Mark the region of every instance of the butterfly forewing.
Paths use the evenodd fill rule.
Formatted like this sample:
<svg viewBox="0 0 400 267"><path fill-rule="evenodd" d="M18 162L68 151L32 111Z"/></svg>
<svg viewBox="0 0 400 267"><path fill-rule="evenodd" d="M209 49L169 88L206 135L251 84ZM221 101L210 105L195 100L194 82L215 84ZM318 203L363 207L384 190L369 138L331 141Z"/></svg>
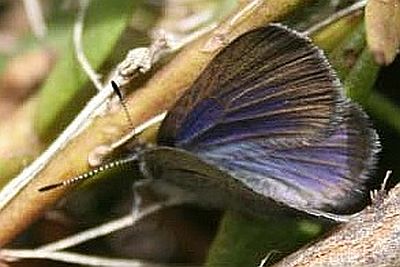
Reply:
<svg viewBox="0 0 400 267"><path fill-rule="evenodd" d="M340 85L322 53L306 38L293 31L279 25L271 25L266 27L244 34L219 53L207 67L194 84L181 98L172 109L160 128L159 143L177 147L189 151L207 163L230 175L231 179L237 180L258 195L271 199L297 209L323 215L325 211L342 212L364 192L364 185L368 172L373 164L378 142L376 133L370 128L367 118L361 109L347 101L341 94ZM183 164L179 172L186 168Z"/></svg>
<svg viewBox="0 0 400 267"><path fill-rule="evenodd" d="M158 143L189 149L230 143L261 138L268 147L284 146L288 147L296 146L301 142L317 139L328 134L332 130L334 123L337 119L343 98L339 89L340 85L322 53L307 39L292 31L276 24L244 34L238 38L215 57L193 85L176 103L161 126Z"/></svg>

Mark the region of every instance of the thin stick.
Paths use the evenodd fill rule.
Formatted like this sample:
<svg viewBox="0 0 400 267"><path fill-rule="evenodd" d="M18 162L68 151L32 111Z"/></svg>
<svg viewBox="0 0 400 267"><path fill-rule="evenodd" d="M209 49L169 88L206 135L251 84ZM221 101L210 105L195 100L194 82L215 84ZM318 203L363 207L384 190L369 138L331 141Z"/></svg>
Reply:
<svg viewBox="0 0 400 267"><path fill-rule="evenodd" d="M97 95L92 98L83 109L68 126L48 148L45 152L44 152L18 175L5 186L4 186L0 192L0 210L1 210L46 166L53 156L65 147L68 142L84 130L90 122L104 110L106 101L113 93L113 89L110 83L108 81L102 90L99 91ZM110 80L112 80L122 87L130 82L137 76L126 77L128 76L121 76L118 72L114 72ZM173 52L181 48L184 45L180 44L173 47L166 51ZM157 56L152 60L154 62L162 58ZM192 41L192 39L187 39L186 42ZM162 55L166 55L168 53L162 53Z"/></svg>
<svg viewBox="0 0 400 267"><path fill-rule="evenodd" d="M167 201L154 204L142 210L135 217L130 214L123 217L104 224L99 226L79 233L64 239L45 245L33 250L5 249L0 250L0 256L6 259L6 261L11 261L26 258L32 259L37 258L47 259L90 266L104 266L111 267L115 266L144 267L160 267L165 265L151 263L130 259L121 259L92 256L68 252L61 252L58 250L63 250L91 240L111 233L133 225L142 219L164 208L185 202L183 199L175 198Z"/></svg>
<svg viewBox="0 0 400 267"><path fill-rule="evenodd" d="M0 251L0 255L8 261L12 261L16 259L46 259L64 262L77 264L89 266L120 267L165 267L165 265L150 263L138 260L130 259L122 259L93 256L84 255L76 253L68 252L58 252L42 250L34 250L12 249L4 249Z"/></svg>
<svg viewBox="0 0 400 267"><path fill-rule="evenodd" d="M34 34L38 39L42 40L47 34L47 27L44 21L42 10L40 4L38 0L23 0L25 10L29 24Z"/></svg>
<svg viewBox="0 0 400 267"><path fill-rule="evenodd" d="M168 112L164 112L150 119L138 126L126 135L117 141L110 145L110 147L112 150L124 144L134 136L139 134L149 127L156 124L160 122L166 117L167 113Z"/></svg>
<svg viewBox="0 0 400 267"><path fill-rule="evenodd" d="M258 6L262 4L262 1L260 0L254 0L250 2L232 18L229 22L229 26L231 27L236 24L237 24L238 20L239 20L248 16L252 13L252 11L256 9Z"/></svg>
<svg viewBox="0 0 400 267"><path fill-rule="evenodd" d="M16 177L5 186L4 186L0 192L0 211L8 204L8 202L12 199L43 169L54 155L65 147L68 142L82 131L90 123L92 119L100 113L100 110L104 110L104 105L107 99L112 95L113 91L111 86L108 82L105 87L95 96L89 101L85 107L75 118L71 123L48 148L45 152L44 152ZM130 82L123 78L118 76L112 79L124 83ZM83 15L84 11L82 11Z"/></svg>
<svg viewBox="0 0 400 267"><path fill-rule="evenodd" d="M99 237L107 235L111 233L133 225L142 219L164 208L179 204L182 200L175 199L171 199L171 200L154 204L139 211L136 216L132 216L132 213L118 219L106 223L91 229L86 230L66 238L37 248L37 250L44 251L54 251L63 250L77 245Z"/></svg>
<svg viewBox="0 0 400 267"><path fill-rule="evenodd" d="M381 186L381 190L382 192L386 191L387 183L392 173L392 170L387 170L387 171Z"/></svg>
<svg viewBox="0 0 400 267"><path fill-rule="evenodd" d="M329 266L376 267L389 267L400 266L400 244L399 240L400 232L400 183L393 188L377 203L376 201L361 211L359 215L341 226L334 231L329 236L301 249L286 257L273 266L276 267L312 266Z"/></svg>
<svg viewBox="0 0 400 267"><path fill-rule="evenodd" d="M100 75L96 73L90 64L84 52L82 40L82 35L84 23L85 16L90 2L90 0L80 0L80 6L73 30L73 41L75 49L75 54L81 66L92 82L99 91L103 88L103 86L99 79Z"/></svg>
<svg viewBox="0 0 400 267"><path fill-rule="evenodd" d="M304 33L304 35L311 35L319 31L325 27L340 19L349 15L356 11L363 9L366 5L367 1L366 0L362 0L362 1L357 2L354 4L335 13L326 19L312 26L307 30Z"/></svg>
<svg viewBox="0 0 400 267"><path fill-rule="evenodd" d="M392 170L387 170L386 174L381 185L381 188L379 189L375 189L370 191L370 198L373 203L378 203L383 201L387 194L387 189L386 191L387 183L392 173Z"/></svg>
<svg viewBox="0 0 400 267"><path fill-rule="evenodd" d="M279 251L275 250L271 250L261 261L258 267L264 267L268 266L266 265L268 261L268 259L269 261L274 253L279 253Z"/></svg>
<svg viewBox="0 0 400 267"><path fill-rule="evenodd" d="M90 122L103 111L106 100L113 94L113 89L109 81L107 82L102 90L100 90L97 95L92 98L83 109L68 126L48 148L45 152L44 152L17 176L1 189L0 193L0 211L42 170L56 153L64 148L68 142L84 130ZM162 56L165 56L169 53L173 53L203 34L212 30L216 25L212 25L202 30L198 31L170 47L163 52L153 52L155 56L152 61L154 63L159 60ZM114 72L110 79L122 87L131 82L136 76L123 76L118 73L120 72ZM153 119L149 119L151 125L154 122ZM150 124L145 122L141 125L148 125ZM155 119L158 120L160 117L156 115ZM144 129L139 130L135 130L135 132L140 132ZM125 61L125 59L118 64L118 65Z"/></svg>
<svg viewBox="0 0 400 267"><path fill-rule="evenodd" d="M206 26L182 38L177 42L173 42L175 43L171 44L170 49L171 52L175 52L177 51L188 44L189 43L195 40L201 36L215 29L218 25L217 23L213 23L211 24Z"/></svg>
<svg viewBox="0 0 400 267"><path fill-rule="evenodd" d="M0 210L2 210L9 202L12 199L39 173L48 163L53 156L59 151L63 149L69 141L81 132L90 123L93 118L99 114L106 100L112 95L113 91L110 84L107 84L106 87L90 100L85 107L75 118L72 122L59 136L48 148L45 152L44 152L26 168L16 177L7 184L0 192Z"/></svg>

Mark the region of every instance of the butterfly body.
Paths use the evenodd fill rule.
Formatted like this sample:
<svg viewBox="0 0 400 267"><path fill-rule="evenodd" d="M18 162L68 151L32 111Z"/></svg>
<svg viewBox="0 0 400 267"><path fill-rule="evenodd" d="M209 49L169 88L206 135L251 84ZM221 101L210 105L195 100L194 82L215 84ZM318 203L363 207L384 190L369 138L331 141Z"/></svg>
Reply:
<svg viewBox="0 0 400 267"><path fill-rule="evenodd" d="M288 207L316 215L340 214L348 212L366 193L365 182L375 161L375 155L379 148L378 138L362 109L344 97L340 83L322 52L307 39L295 32L279 25L272 25L244 34L217 55L191 87L177 102L161 125L158 137L159 148L154 148L144 161L153 177L173 184L201 199L220 205L266 213L273 203Z"/></svg>
<svg viewBox="0 0 400 267"><path fill-rule="evenodd" d="M344 97L340 83L324 55L308 38L283 26L274 24L245 33L222 50L208 65L199 77L170 110L160 127L156 146L139 149L135 149L119 162L139 162L144 175L154 180L154 188L172 188L192 201L233 208L263 214L281 207L287 207L319 216L333 217L329 214L343 214L366 193L365 183L376 160L375 156L379 149L378 137L362 109Z"/></svg>
<svg viewBox="0 0 400 267"><path fill-rule="evenodd" d="M354 176L366 178L367 167L371 160L370 156L374 153L368 142L376 137L375 132L368 127L368 120L364 113L355 105L348 102L348 107L344 113L343 120L332 135L324 139L292 147L260 149L260 144L252 142L236 142L233 146L208 147L207 151L197 150L190 151L180 148L160 145L141 150L140 155L141 169L143 174L153 180L152 186L155 190L165 194L174 195L179 194L189 201L209 206L229 208L259 215L266 215L271 212L286 211L288 207L315 215L341 220L345 220L346 216L333 215L349 212L346 210L365 193L362 185L357 185L350 179ZM302 175L316 175L307 181ZM351 139L346 135L348 131L352 132ZM337 181L329 181L335 176ZM349 159L354 166L349 166ZM283 169L275 168L276 164Z"/></svg>
<svg viewBox="0 0 400 267"><path fill-rule="evenodd" d="M201 159L197 156L184 150L168 147L156 147L142 151L141 159L141 170L143 174L152 180L151 186L153 190L162 194L176 197L178 195L187 202L199 204L210 207L223 208L228 208L240 211L247 210L247 212L254 214L266 213L273 202L269 199L261 195L256 194L239 180L234 178L227 172Z"/></svg>

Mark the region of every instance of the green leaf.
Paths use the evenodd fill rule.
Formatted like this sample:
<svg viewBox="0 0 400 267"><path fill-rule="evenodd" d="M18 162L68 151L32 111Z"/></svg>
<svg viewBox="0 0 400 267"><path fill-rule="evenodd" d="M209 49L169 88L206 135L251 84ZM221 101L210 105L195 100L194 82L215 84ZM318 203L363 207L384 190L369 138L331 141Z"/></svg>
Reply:
<svg viewBox="0 0 400 267"><path fill-rule="evenodd" d="M400 107L390 99L382 95L377 92L372 91L369 96L366 100L365 106L373 117L378 119L382 121L391 127L396 131L399 136L400 134Z"/></svg>
<svg viewBox="0 0 400 267"><path fill-rule="evenodd" d="M312 38L315 44L316 44L327 53L329 53L338 46L338 40L343 40L353 32L354 32L357 26L359 25L363 18L360 14L354 14L344 17L337 21L325 27L319 31L313 34Z"/></svg>
<svg viewBox="0 0 400 267"><path fill-rule="evenodd" d="M369 96L377 78L379 67L375 62L371 53L367 47L365 47L357 59L355 63L348 73L344 81L344 85L346 92L347 96L356 101L362 104L364 104L366 100Z"/></svg>
<svg viewBox="0 0 400 267"><path fill-rule="evenodd" d="M88 77L82 70L75 56L72 35L74 16L60 12L57 23L50 25L53 36L60 36L54 39L64 43L64 48L59 52L60 58L45 84L39 94L39 101L37 110L35 116L35 128L42 140L48 141L65 126L72 117L84 103L89 96L93 91L80 92L83 87L88 81ZM85 19L83 37L83 43L84 51L91 65L96 71L110 54L128 23L132 13L134 1L128 0L117 0L113 1L101 0L92 0Z"/></svg>
<svg viewBox="0 0 400 267"><path fill-rule="evenodd" d="M365 28L364 23L365 22L361 21L352 32L345 37L342 41L339 41L338 45L328 54L329 60L336 70L339 77L342 79L347 76L347 75L356 62L357 58L361 54L363 50L366 45L365 34Z"/></svg>
<svg viewBox="0 0 400 267"><path fill-rule="evenodd" d="M15 156L17 157L5 158L0 158L0 175L1 173L0 182L0 189L8 182L10 178L16 175L20 170L20 169L26 165L27 164L23 164L32 160L32 157L26 156L19 157Z"/></svg>
<svg viewBox="0 0 400 267"><path fill-rule="evenodd" d="M210 250L206 266L211 267L231 266L229 267L258 266L263 258L269 255L268 263L279 259L303 245L323 232L320 223L302 218L278 215L269 217L264 219L259 219L229 212L227 212L224 217L221 223L218 235Z"/></svg>

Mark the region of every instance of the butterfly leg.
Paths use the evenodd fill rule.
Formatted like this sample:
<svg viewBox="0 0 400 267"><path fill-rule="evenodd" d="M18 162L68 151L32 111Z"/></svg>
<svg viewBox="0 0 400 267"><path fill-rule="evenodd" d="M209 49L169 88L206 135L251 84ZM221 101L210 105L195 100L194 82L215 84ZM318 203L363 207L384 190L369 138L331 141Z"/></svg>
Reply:
<svg viewBox="0 0 400 267"><path fill-rule="evenodd" d="M139 190L141 187L149 185L153 180L154 179L146 178L144 179L138 180L134 182L132 187L133 193L133 198L132 213L134 220L140 213L140 211L142 203L142 198L139 192Z"/></svg>

